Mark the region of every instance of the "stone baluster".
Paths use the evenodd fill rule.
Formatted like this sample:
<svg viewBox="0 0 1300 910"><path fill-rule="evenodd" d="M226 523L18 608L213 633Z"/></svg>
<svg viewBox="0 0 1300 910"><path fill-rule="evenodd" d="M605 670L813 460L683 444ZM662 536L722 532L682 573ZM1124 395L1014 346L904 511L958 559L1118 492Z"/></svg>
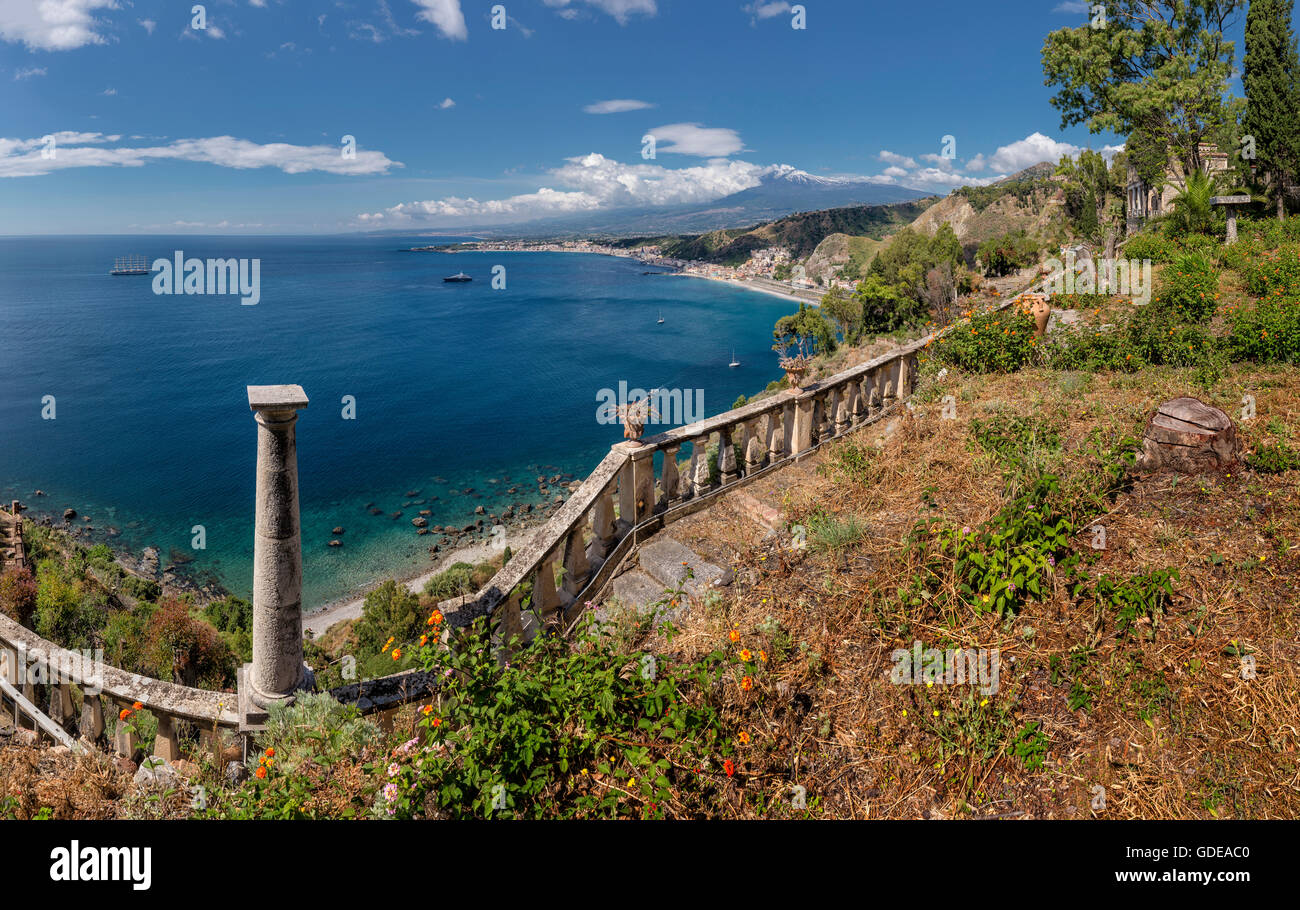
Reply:
<svg viewBox="0 0 1300 910"><path fill-rule="evenodd" d="M522 614L520 594L517 589L511 591L510 595L496 607L495 618L497 626L494 632L493 641L498 662L503 664L508 659L510 643L529 642L536 635L536 623L526 624Z"/></svg>
<svg viewBox="0 0 1300 910"><path fill-rule="evenodd" d="M666 508L682 502L682 484L677 461L677 457L680 450L680 444L672 444L664 447L661 482L661 489L663 496L663 503Z"/></svg>
<svg viewBox="0 0 1300 910"><path fill-rule="evenodd" d="M900 361L900 389L903 397L908 397L915 392L917 376L919 371L918 353L910 352L902 357Z"/></svg>
<svg viewBox="0 0 1300 910"><path fill-rule="evenodd" d="M309 404L300 385L248 386L248 400L258 425L255 537L253 552L253 661L241 670L239 682L241 724L254 730L264 725L269 705L292 702L297 691L311 688L315 683L303 660L301 595L302 565L295 427L299 411Z"/></svg>
<svg viewBox="0 0 1300 910"><path fill-rule="evenodd" d="M61 727L65 727L75 718L71 684L55 680L47 687L50 698L49 707L49 718ZM59 672L51 668L52 673Z"/></svg>
<svg viewBox="0 0 1300 910"><path fill-rule="evenodd" d="M784 407L768 411L765 418L765 439L769 464L776 463L784 457L786 447L784 425L783 421Z"/></svg>
<svg viewBox="0 0 1300 910"><path fill-rule="evenodd" d="M734 427L725 427L719 431L718 465L721 484L725 486L734 482L739 479L737 464L733 442L733 435Z"/></svg>
<svg viewBox="0 0 1300 910"><path fill-rule="evenodd" d="M180 755L179 742L175 720L169 715L154 711L157 721L157 731L154 744L153 755L170 762L179 759Z"/></svg>
<svg viewBox="0 0 1300 910"><path fill-rule="evenodd" d="M592 526L593 538L588 551L588 561L603 560L613 548L617 540L616 527L615 529L613 479L600 493L592 509Z"/></svg>
<svg viewBox="0 0 1300 910"><path fill-rule="evenodd" d="M114 751L120 756L133 756L137 746L137 737L134 727L133 719L136 713L133 709L126 720L121 719L121 711L132 707L127 703L114 701L118 714L115 726L114 739Z"/></svg>
<svg viewBox="0 0 1300 910"><path fill-rule="evenodd" d="M80 726L80 734L89 741L93 743L98 741L105 731L105 721L101 696L84 693L83 698Z"/></svg>
<svg viewBox="0 0 1300 910"><path fill-rule="evenodd" d="M817 398L811 393L804 393L794 402L793 429L790 454L799 455L811 449L818 436L815 426Z"/></svg>
<svg viewBox="0 0 1300 910"><path fill-rule="evenodd" d="M710 474L707 453L708 437L698 437L692 440L692 452L690 464L690 481L692 498L698 498L710 488Z"/></svg>
<svg viewBox="0 0 1300 910"><path fill-rule="evenodd" d="M654 447L637 443L627 443L630 450L630 458L633 493L632 504L635 524L639 524L653 515L655 507Z"/></svg>
<svg viewBox="0 0 1300 910"><path fill-rule="evenodd" d="M895 404L899 398L900 358L894 358L887 363L882 370L884 383L882 407L888 408Z"/></svg>
<svg viewBox="0 0 1300 910"><path fill-rule="evenodd" d="M543 626L548 625L557 621L561 602L555 583L554 565L555 557L553 553L547 555L540 563L534 583L532 599L532 611Z"/></svg>
<svg viewBox="0 0 1300 910"><path fill-rule="evenodd" d="M837 393L835 389L831 389L817 399L816 418L815 428L816 432L816 437L819 442L825 442L834 436L834 415L836 404Z"/></svg>
<svg viewBox="0 0 1300 910"><path fill-rule="evenodd" d="M766 447L759 435L759 419L755 418L745 422L743 426L743 440L742 451L744 459L744 475L748 476L762 469Z"/></svg>
<svg viewBox="0 0 1300 910"><path fill-rule="evenodd" d="M636 502L633 464L630 458L621 467L618 474L618 488L617 492L618 512L617 525L619 538L625 536L635 524ZM616 447L625 445L620 443Z"/></svg>
<svg viewBox="0 0 1300 910"><path fill-rule="evenodd" d="M885 368L877 365L870 373L866 381L867 397L867 406L871 417L878 416L883 409L883 380Z"/></svg>
<svg viewBox="0 0 1300 910"><path fill-rule="evenodd" d="M855 382L848 382L840 387L835 413L834 428L834 435L838 437L847 433L852 425L852 414L853 404L856 400L856 392L857 386Z"/></svg>
<svg viewBox="0 0 1300 910"><path fill-rule="evenodd" d="M567 534L564 555L565 574L563 581L563 588L572 599L576 599L585 587L591 576L590 564L586 552L586 543L584 539L585 522L579 524Z"/></svg>

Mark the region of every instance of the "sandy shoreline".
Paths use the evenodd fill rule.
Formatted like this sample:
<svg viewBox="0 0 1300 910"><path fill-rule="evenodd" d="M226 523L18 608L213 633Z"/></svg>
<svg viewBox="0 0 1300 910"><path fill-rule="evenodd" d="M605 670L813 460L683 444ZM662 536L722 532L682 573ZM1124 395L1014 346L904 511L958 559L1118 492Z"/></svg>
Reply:
<svg viewBox="0 0 1300 910"><path fill-rule="evenodd" d="M474 565L487 560L498 554L494 540L481 540L440 554L432 567L396 579L417 595L429 580L459 561ZM363 596L337 600L303 614L303 628L306 635L318 636L331 626L343 621L361 617L364 601ZM517 552L540 525L508 532L503 544ZM369 590L377 587L393 575L383 575L368 584Z"/></svg>

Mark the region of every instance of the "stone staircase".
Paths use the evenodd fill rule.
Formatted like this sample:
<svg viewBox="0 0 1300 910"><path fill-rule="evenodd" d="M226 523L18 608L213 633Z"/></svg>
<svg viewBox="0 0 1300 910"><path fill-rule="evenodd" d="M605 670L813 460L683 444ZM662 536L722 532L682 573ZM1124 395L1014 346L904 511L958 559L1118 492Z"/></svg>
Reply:
<svg viewBox="0 0 1300 910"><path fill-rule="evenodd" d="M610 616L613 607L636 608L640 613L659 603L659 618L677 619L710 592L727 588L736 580L734 568L742 552L766 540L789 535L788 520L782 505L791 494L812 481L824 455L816 452L808 459L796 462L720 497L706 509L673 522L638 547L627 559L598 600L597 616ZM895 416L862 431L862 441L878 446L901 428L901 416ZM666 607L671 594L679 590L683 592L682 602L675 608Z"/></svg>

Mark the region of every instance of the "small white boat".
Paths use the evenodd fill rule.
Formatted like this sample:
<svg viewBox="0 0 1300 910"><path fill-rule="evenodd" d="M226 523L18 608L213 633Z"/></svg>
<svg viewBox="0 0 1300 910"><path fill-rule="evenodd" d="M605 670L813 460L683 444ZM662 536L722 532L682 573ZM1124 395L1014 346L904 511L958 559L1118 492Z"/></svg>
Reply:
<svg viewBox="0 0 1300 910"><path fill-rule="evenodd" d="M661 310L658 320L658 324L664 324L665 321Z"/></svg>
<svg viewBox="0 0 1300 910"><path fill-rule="evenodd" d="M733 351L731 361L729 364L729 367L734 368L738 367L742 364L736 359L734 348Z"/></svg>
<svg viewBox="0 0 1300 910"><path fill-rule="evenodd" d="M451 283L463 283L473 281L472 277L462 272L458 273L459 274L443 278L444 282Z"/></svg>

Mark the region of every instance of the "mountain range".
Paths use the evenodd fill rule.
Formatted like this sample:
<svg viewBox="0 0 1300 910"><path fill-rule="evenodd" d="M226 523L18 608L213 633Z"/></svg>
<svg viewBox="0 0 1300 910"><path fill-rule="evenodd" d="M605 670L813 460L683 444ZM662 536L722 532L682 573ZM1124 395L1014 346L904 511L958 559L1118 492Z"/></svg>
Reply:
<svg viewBox="0 0 1300 910"><path fill-rule="evenodd" d="M502 225L461 225L422 231L437 234L474 234L485 237L622 237L673 234L697 234L723 229L749 227L797 213L853 206L910 202L935 195L921 190L873 182L864 177L818 177L785 164L764 169L758 185L709 202L649 207L631 207Z"/></svg>

